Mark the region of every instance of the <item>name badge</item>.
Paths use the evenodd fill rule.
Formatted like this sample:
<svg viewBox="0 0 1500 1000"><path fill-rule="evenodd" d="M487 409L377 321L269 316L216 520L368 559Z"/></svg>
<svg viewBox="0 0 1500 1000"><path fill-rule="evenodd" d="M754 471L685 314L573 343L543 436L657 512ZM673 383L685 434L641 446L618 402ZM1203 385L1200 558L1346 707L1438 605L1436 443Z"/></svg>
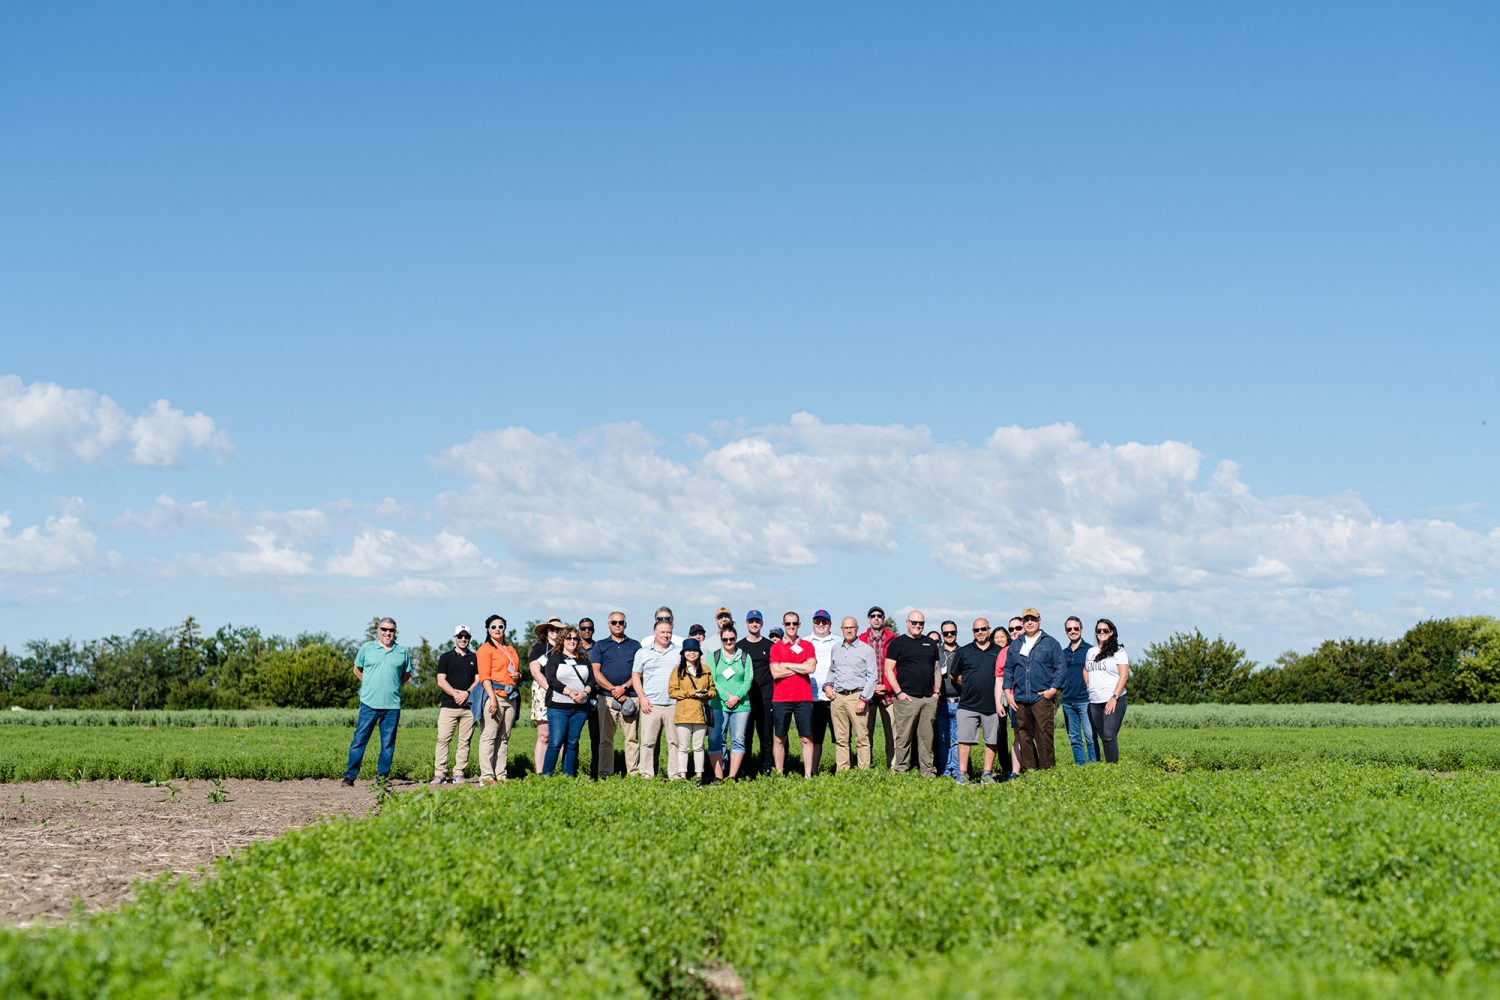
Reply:
<svg viewBox="0 0 1500 1000"><path fill-rule="evenodd" d="M727 679L731 678L735 676L735 671L733 667L728 667L724 669L724 677Z"/></svg>

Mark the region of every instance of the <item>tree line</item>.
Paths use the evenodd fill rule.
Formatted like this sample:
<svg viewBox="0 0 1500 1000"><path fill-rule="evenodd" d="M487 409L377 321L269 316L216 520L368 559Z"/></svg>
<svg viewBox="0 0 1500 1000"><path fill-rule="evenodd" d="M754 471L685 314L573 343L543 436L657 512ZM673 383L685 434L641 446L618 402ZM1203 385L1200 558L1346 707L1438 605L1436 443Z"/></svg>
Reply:
<svg viewBox="0 0 1500 1000"><path fill-rule="evenodd" d="M0 695L8 704L30 709L65 708L100 709L237 709L269 706L306 708L357 707L358 686L351 669L360 644L374 638L377 619L372 619L361 638L339 638L325 632L307 632L295 636L267 635L256 627L225 624L207 635L192 615L172 629L143 629L93 640L31 640L17 654L0 647ZM453 646L450 639L436 646L424 637L409 645L415 666L412 682L403 689L403 705L426 708L439 702L434 670L440 654Z"/></svg>
<svg viewBox="0 0 1500 1000"><path fill-rule="evenodd" d="M373 618L361 638L338 638L324 632L268 636L253 626L224 625L208 635L191 615L173 629L144 629L94 640L32 640L17 654L0 647L0 699L22 708L163 709L282 707L356 707L358 687L350 669L359 646L375 636ZM1500 702L1500 621L1487 615L1421 621L1396 640L1346 638L1326 641L1308 653L1285 652L1269 665L1258 665L1223 635L1210 640L1200 632L1178 633L1133 653L1129 692L1136 703L1423 703ZM438 703L435 670L438 657L453 645L450 638L435 646L424 637L410 644L415 671L403 694L404 707L427 707ZM516 645L516 629L507 638Z"/></svg>

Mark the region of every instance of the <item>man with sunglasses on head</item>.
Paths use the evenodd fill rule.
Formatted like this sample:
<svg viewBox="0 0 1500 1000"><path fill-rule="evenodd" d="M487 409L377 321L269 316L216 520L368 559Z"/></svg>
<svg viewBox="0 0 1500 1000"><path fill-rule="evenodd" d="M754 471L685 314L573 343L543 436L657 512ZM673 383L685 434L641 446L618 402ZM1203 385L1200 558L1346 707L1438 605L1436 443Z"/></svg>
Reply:
<svg viewBox="0 0 1500 1000"><path fill-rule="evenodd" d="M900 772L911 770L915 763L924 777L935 777L936 769L933 756L938 687L940 682L938 643L924 633L925 617L923 612L913 609L906 618L907 633L891 640L887 648L884 661L886 681L895 698L892 708L892 722L895 743L893 771Z"/></svg>
<svg viewBox="0 0 1500 1000"><path fill-rule="evenodd" d="M1055 765L1054 724L1057 697L1064 680L1065 662L1060 644L1040 629L1041 613L1034 607L1022 611L1023 635L1019 642L1013 641L1008 651L1004 688L1008 702L1017 717L1017 751L1021 772L1037 769L1050 769Z"/></svg>
<svg viewBox="0 0 1500 1000"><path fill-rule="evenodd" d="M626 635L626 614L617 610L608 614L606 622L608 635L591 646L589 660L601 694L596 709L598 733L593 753L597 763L599 779L615 775L615 732L623 731L626 776L636 776L640 771L639 713L633 690L632 676L635 654L642 647L638 641Z"/></svg>
<svg viewBox="0 0 1500 1000"><path fill-rule="evenodd" d="M750 610L745 621L747 636L738 643L738 647L749 657L752 666L753 682L750 693L750 706L751 718L746 736L747 752L753 735L757 746L748 768L750 775L771 774L772 760L770 749L772 743L774 683L770 665L772 641L762 634L763 616L759 610Z"/></svg>
<svg viewBox="0 0 1500 1000"><path fill-rule="evenodd" d="M377 784L388 784L401 708L401 686L411 674L411 657L407 648L396 643L397 626L393 618L385 617L376 622L376 639L365 642L356 656L353 672L360 682L359 712L342 782L346 786L353 786L360 769L366 747L373 732L378 728L381 746L377 763Z"/></svg>
<svg viewBox="0 0 1500 1000"><path fill-rule="evenodd" d="M866 723L870 730L872 745L877 725L881 728L884 741L884 750L888 770L893 766L894 752L894 739L891 707L895 699L886 682L884 668L886 651L895 634L887 628L886 614L880 606L872 606L867 613L868 629L858 637L874 651L877 667L877 681L874 689L873 700L869 702Z"/></svg>
<svg viewBox="0 0 1500 1000"><path fill-rule="evenodd" d="M814 774L819 772L823 745L830 727L832 702L825 692L825 683L831 663L832 651L840 643L840 638L831 632L831 614L825 609L819 609L813 615L813 633L802 640L813 645L816 656L816 668L812 677L814 696L812 726L812 770Z"/></svg>

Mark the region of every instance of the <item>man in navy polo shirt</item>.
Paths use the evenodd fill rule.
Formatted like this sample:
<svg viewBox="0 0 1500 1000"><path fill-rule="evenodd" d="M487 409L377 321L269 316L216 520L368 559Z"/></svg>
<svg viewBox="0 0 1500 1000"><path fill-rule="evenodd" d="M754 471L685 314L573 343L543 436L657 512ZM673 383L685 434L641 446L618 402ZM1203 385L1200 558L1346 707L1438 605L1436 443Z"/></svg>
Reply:
<svg viewBox="0 0 1500 1000"><path fill-rule="evenodd" d="M1071 615L1065 622L1067 645L1063 647L1065 675L1059 697L1075 763L1081 765L1098 760L1092 727L1088 712L1089 696L1084 677L1085 668L1094 647L1083 639L1082 619Z"/></svg>
<svg viewBox="0 0 1500 1000"><path fill-rule="evenodd" d="M618 727L624 734L626 775L638 775L640 766L639 739L639 714L635 706L631 681L635 654L641 647L639 642L625 635L626 617L624 611L612 611L607 618L608 636L594 643L588 652L595 679L602 693L597 705L598 739L593 751L598 765L598 778L607 778L615 773L615 733Z"/></svg>

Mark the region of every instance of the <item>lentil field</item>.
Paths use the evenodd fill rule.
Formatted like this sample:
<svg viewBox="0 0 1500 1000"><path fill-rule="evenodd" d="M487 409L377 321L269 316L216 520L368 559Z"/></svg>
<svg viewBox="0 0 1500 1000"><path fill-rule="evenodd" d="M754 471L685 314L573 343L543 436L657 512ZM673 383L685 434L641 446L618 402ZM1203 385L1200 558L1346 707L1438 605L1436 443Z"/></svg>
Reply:
<svg viewBox="0 0 1500 1000"><path fill-rule="evenodd" d="M7 996L549 996L722 997L1041 996L1484 997L1500 994L1496 859L1500 857L1500 756L1493 712L1297 706L1298 711L1206 706L1196 713L1131 706L1119 766L1074 767L1060 734L1058 769L996 786L966 786L877 771L699 787L686 783L525 778L490 789L416 786L432 773L433 717L407 712L396 751L397 794L368 797L356 811L238 847L202 878L145 881L123 906L64 922L0 930L0 988ZM337 778L353 713L319 713L67 713L0 723L3 793L14 799L43 777L87 789L95 779L163 782L241 779ZM512 775L528 771L533 731L520 726L512 739Z"/></svg>

